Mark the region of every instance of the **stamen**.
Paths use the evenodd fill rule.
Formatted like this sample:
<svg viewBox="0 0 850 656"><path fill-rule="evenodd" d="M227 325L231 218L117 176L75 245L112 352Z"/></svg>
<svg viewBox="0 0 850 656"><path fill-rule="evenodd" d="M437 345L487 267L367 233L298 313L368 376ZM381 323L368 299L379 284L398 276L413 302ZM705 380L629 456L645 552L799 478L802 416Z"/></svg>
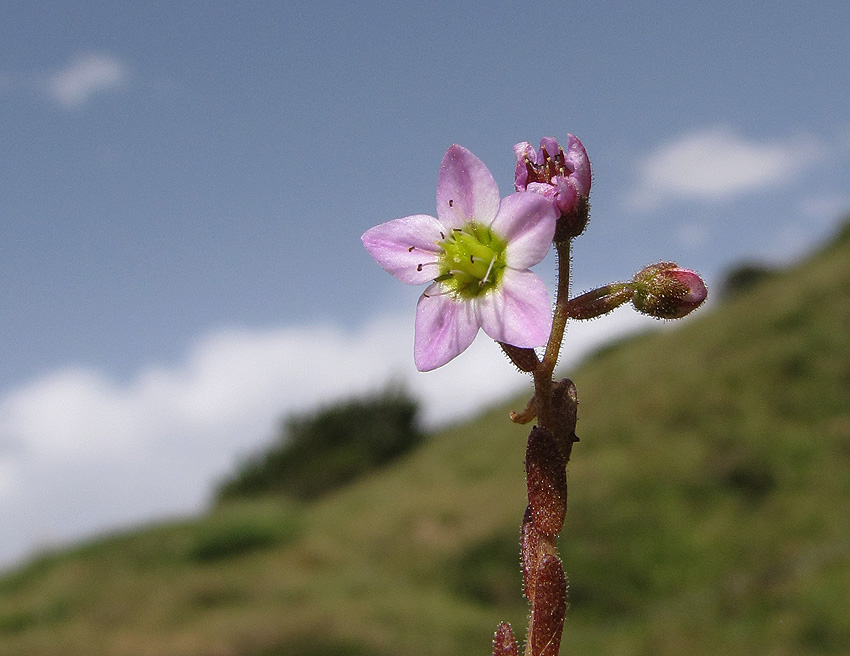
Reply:
<svg viewBox="0 0 850 656"><path fill-rule="evenodd" d="M479 282L479 286L483 286L486 283L491 272L496 259L496 255L494 254L491 259L490 263L483 279Z"/></svg>
<svg viewBox="0 0 850 656"><path fill-rule="evenodd" d="M437 297L445 295L452 293L451 290L446 290L439 292L430 294L423 292L423 297L428 298Z"/></svg>
<svg viewBox="0 0 850 656"><path fill-rule="evenodd" d="M411 246L408 248L408 252L412 252L415 248L415 246Z"/></svg>
<svg viewBox="0 0 850 656"><path fill-rule="evenodd" d="M419 263L417 266L417 271L422 271L424 266L431 266L438 265L440 264L439 260L434 260L434 261Z"/></svg>

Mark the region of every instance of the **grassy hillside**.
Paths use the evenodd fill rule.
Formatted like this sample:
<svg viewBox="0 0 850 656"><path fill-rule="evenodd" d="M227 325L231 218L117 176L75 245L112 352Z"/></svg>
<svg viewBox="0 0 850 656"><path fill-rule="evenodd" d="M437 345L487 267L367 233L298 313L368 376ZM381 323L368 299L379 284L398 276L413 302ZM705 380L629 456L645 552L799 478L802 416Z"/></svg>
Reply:
<svg viewBox="0 0 850 656"><path fill-rule="evenodd" d="M610 656L727 655L793 656L850 653L850 336L850 228L829 247L791 270L772 275L675 331L639 337L606 349L573 373L580 399L579 436L570 467L570 507L560 543L572 594L562 654ZM365 480L311 504L274 500L226 505L197 520L142 529L39 559L0 579L0 655L319 656L489 654L489 638L499 620L508 619L521 632L527 610L519 592L518 527L524 507L523 453L526 430L507 421L508 408L520 409L526 399L515 399L469 423L434 434L420 450Z"/></svg>

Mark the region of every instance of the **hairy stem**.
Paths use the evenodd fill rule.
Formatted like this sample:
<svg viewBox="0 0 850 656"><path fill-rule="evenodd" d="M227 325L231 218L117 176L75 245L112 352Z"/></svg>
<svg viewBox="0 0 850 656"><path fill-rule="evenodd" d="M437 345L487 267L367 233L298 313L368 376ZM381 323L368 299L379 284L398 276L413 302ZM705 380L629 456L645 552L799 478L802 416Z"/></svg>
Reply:
<svg viewBox="0 0 850 656"><path fill-rule="evenodd" d="M549 428L555 423L555 418L552 414L552 376L558 359L567 321L569 317L568 304L570 273L570 246L571 242L569 240L555 243L558 266L558 278L552 328L541 364L533 371L538 422L542 428Z"/></svg>
<svg viewBox="0 0 850 656"><path fill-rule="evenodd" d="M526 592L531 608L524 656L543 656L560 643L566 599L566 591L562 566L556 554L556 539L563 522L563 513L566 508L566 484L565 469L572 441L564 436L566 408L559 395L565 388L560 384L554 384L552 376L557 362L569 315L570 240L555 243L558 262L558 279L552 328L542 361L533 371L538 427L532 430L526 460L529 504L523 524L523 564ZM575 434L569 429L570 437Z"/></svg>
<svg viewBox="0 0 850 656"><path fill-rule="evenodd" d="M558 278L555 305L552 328L543 359L541 368L546 372L550 378L556 366L568 318L568 309L570 274L570 263L571 241L555 242L556 249Z"/></svg>
<svg viewBox="0 0 850 656"><path fill-rule="evenodd" d="M584 320L595 318L612 311L621 305L631 300L634 294L632 286L628 283L613 283L588 292L567 301L566 310L569 319Z"/></svg>

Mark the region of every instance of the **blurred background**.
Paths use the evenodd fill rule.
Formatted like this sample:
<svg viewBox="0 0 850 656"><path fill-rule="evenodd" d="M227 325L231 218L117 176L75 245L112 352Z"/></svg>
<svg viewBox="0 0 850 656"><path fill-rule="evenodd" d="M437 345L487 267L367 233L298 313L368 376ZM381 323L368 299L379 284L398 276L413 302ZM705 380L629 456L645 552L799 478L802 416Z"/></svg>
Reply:
<svg viewBox="0 0 850 656"><path fill-rule="evenodd" d="M514 533L523 511L522 430L507 423L506 411L524 405L528 384L485 338L440 371L419 375L412 365L412 325L418 289L399 284L370 259L358 239L373 224L414 213L434 213L439 160L452 142L468 147L489 166L504 196L513 189L513 143L578 134L594 166L591 224L573 248L574 291L628 278L647 263L670 259L701 272L710 289L709 305L673 331L628 310L570 328L561 364L577 383L582 404L564 548L574 607L563 648L574 653L848 653L850 628L836 611L848 601L847 530L839 519L849 503L850 371L844 334L850 301L844 219L850 206L850 88L847 84L850 11L844 2L592 3L395 3L10 2L0 4L0 532L0 641L15 653L228 654L487 653L490 633L505 616L524 624ZM398 421L352 434L333 427L395 415ZM282 490L267 482L282 473L314 484ZM552 261L536 267L552 288ZM340 456L340 444L366 446Z"/></svg>

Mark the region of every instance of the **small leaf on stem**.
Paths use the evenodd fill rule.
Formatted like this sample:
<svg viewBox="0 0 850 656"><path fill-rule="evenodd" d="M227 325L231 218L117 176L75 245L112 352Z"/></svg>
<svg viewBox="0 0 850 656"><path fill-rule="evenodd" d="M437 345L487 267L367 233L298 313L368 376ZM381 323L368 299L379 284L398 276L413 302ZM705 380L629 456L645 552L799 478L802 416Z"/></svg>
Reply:
<svg viewBox="0 0 850 656"><path fill-rule="evenodd" d="M531 512L530 508L527 508L524 515L521 532L521 550L524 590L527 599L531 602L534 596L534 592L535 574L539 558L539 535L534 529Z"/></svg>
<svg viewBox="0 0 850 656"><path fill-rule="evenodd" d="M541 561L537 570L534 598L531 611L531 634L529 638L531 656L558 656L567 604L567 593L566 580L561 562L557 556L547 555Z"/></svg>
<svg viewBox="0 0 850 656"><path fill-rule="evenodd" d="M575 433L577 418L577 410L578 402L575 384L569 379L563 379L553 384L552 395L552 405L554 422L551 428L557 444L562 453L566 464L570 460L572 445L579 440Z"/></svg>
<svg viewBox="0 0 850 656"><path fill-rule="evenodd" d="M528 499L534 528L543 535L553 537L559 533L563 525L566 512L566 456L559 447L553 434L549 430L535 426L529 435L526 454L526 464Z"/></svg>
<svg viewBox="0 0 850 656"><path fill-rule="evenodd" d="M512 632L511 626L506 622L502 622L498 626L493 639L493 656L518 656L518 647Z"/></svg>
<svg viewBox="0 0 850 656"><path fill-rule="evenodd" d="M536 397L532 396L524 410L519 413L512 411L510 413L510 418L512 422L520 424L526 424L534 420L537 414Z"/></svg>

